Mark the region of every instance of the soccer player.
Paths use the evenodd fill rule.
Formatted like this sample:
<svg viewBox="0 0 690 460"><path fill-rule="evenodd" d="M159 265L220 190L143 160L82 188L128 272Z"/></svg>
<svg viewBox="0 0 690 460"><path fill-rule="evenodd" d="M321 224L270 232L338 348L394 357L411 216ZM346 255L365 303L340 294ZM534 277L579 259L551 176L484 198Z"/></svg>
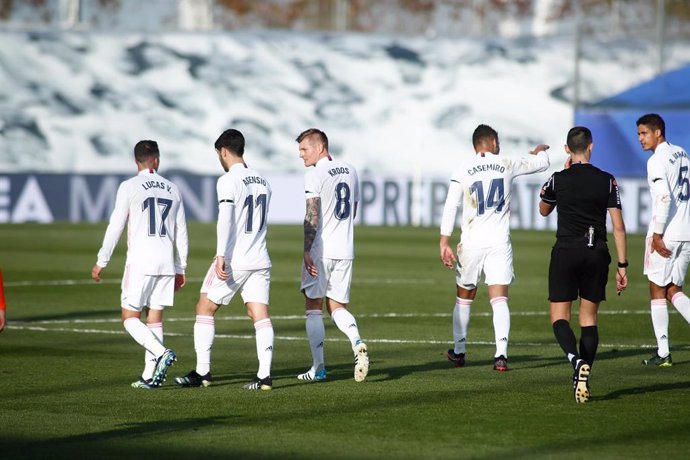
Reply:
<svg viewBox="0 0 690 460"><path fill-rule="evenodd" d="M119 184L115 204L96 263L91 272L92 279L99 283L102 270L107 266L124 227L128 226L128 248L122 284L121 307L124 327L134 340L146 349L145 367L140 379L133 383L131 387L148 389L160 386L165 379L168 368L176 361L176 354L163 346L163 309L173 305L174 292L184 286L188 251L188 237L183 203L178 187L157 173L160 161L159 147L155 141L143 140L134 145L134 156L139 174ZM143 308L147 310L146 326L140 319Z"/></svg>
<svg viewBox="0 0 690 460"><path fill-rule="evenodd" d="M544 171L549 165L549 158L545 152L550 146L539 144L528 156L514 159L499 156L500 146L498 133L490 126L482 124L475 129L472 138L475 154L462 160L461 164L451 177L440 228L440 259L447 268L456 270L457 297L453 313L453 326L454 348L447 350L447 358L458 367L465 366L466 340L472 303L475 298L480 278L483 271L493 312L496 347L494 359L494 370L508 371L508 341L510 326L510 316L508 304L508 288L514 278L509 226L512 179L516 176ZM463 203L460 243L457 247L457 258L449 243L455 223L457 208Z"/></svg>
<svg viewBox="0 0 690 460"><path fill-rule="evenodd" d="M682 315L690 323L690 299L682 292L682 287L690 259L690 187L689 176L690 162L684 149L665 141L665 123L661 116L654 114L646 114L637 120L638 139L643 149L653 152L647 163L647 178L652 200L652 218L648 228L644 261L644 273L649 279L651 302L651 317L658 348L650 358L642 361L643 365L653 365L665 367L672 365L668 339L668 320L667 299Z"/></svg>
<svg viewBox="0 0 690 460"><path fill-rule="evenodd" d="M325 298L328 311L333 322L350 340L355 359L354 374L355 381L362 382L370 371L367 345L361 339L355 318L347 309L351 284L354 249L353 237L355 217L360 196L358 176L354 166L334 158L329 154L327 135L320 130L312 128L301 133L296 140L299 145L299 155L308 169L305 175L306 211L304 222L304 250L301 289L305 297L306 311L306 331L313 359L312 367L306 372L297 376L300 381L324 381L327 375L324 363L324 345L325 333L322 310Z"/></svg>
<svg viewBox="0 0 690 460"><path fill-rule="evenodd" d="M227 172L217 180L218 210L216 254L204 280L196 308L196 320L194 326L194 342L197 359L196 368L185 376L175 378L176 383L183 386L207 386L211 384L211 351L215 334L215 322L214 317L220 306L229 304L232 298L239 292L246 306L248 315L254 323L256 346L259 367L256 375L244 388L250 390L271 390L273 385L270 373L273 353L274 332L268 309L271 263L266 246L267 218L272 191L269 184L259 172L248 167L244 160L245 138L239 130L229 129L221 134L214 144L222 168Z"/></svg>
<svg viewBox="0 0 690 460"><path fill-rule="evenodd" d="M574 369L573 384L575 401L582 404L590 398L589 378L599 342L597 323L598 304L605 299L605 291L611 259L607 244L606 213L610 214L618 259L616 278L617 289L619 293L627 287L626 236L618 187L614 177L590 164L593 145L591 131L585 127L574 127L569 131L565 148L570 155L562 171L554 173L541 189L539 208L540 214L547 217L557 206L558 212L556 243L552 249L549 270L549 293L551 322L556 339ZM570 324L572 302L580 296L579 315L581 334L578 352L575 336Z"/></svg>

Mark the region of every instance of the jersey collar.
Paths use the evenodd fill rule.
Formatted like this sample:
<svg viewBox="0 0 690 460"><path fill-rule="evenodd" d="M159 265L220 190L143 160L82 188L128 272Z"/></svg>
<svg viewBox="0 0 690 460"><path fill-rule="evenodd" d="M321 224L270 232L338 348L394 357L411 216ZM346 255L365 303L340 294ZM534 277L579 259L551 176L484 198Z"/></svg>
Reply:
<svg viewBox="0 0 690 460"><path fill-rule="evenodd" d="M317 161L316 165L317 165L322 162L327 161L331 161L334 159L329 155L327 156L322 158Z"/></svg>

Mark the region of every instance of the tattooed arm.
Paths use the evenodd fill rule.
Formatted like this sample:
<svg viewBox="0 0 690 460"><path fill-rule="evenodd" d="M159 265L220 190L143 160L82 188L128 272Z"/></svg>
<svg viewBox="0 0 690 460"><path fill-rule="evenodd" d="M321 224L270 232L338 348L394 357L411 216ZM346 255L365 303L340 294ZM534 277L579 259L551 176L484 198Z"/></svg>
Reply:
<svg viewBox="0 0 690 460"><path fill-rule="evenodd" d="M306 212L304 222L304 261L305 267L310 275L313 277L317 276L317 269L311 256L310 252L315 239L319 223L320 203L320 198L316 197L308 198L306 202Z"/></svg>

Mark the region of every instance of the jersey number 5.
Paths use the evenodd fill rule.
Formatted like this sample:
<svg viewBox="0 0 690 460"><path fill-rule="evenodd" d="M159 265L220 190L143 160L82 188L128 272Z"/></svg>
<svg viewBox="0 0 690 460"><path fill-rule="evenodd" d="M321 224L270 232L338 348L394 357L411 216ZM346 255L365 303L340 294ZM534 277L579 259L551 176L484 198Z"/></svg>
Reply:
<svg viewBox="0 0 690 460"><path fill-rule="evenodd" d="M150 197L143 201L142 211L146 211L148 208L149 218L149 228L148 232L149 236L156 236L157 234L162 237L167 236L167 229L165 225L165 222L170 211L173 201L170 199ZM156 205L161 209L161 221L160 228L157 229L156 220Z"/></svg>
<svg viewBox="0 0 690 460"><path fill-rule="evenodd" d="M679 171L678 184L680 188L679 200L685 202L690 198L690 185L689 180L687 176L688 170L688 166L680 166Z"/></svg>
<svg viewBox="0 0 690 460"><path fill-rule="evenodd" d="M504 185L504 180L501 178L496 178L491 180L489 187L488 194L485 201L484 189L482 181L478 181L472 184L470 188L471 193L475 193L477 201L477 215L483 215L487 209L496 208L494 212L501 212L505 204Z"/></svg>

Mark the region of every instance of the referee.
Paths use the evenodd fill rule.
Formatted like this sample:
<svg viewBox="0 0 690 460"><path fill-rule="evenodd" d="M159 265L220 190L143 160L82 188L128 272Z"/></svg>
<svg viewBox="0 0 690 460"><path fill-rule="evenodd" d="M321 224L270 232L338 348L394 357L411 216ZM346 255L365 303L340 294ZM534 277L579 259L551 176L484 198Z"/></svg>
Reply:
<svg viewBox="0 0 690 460"><path fill-rule="evenodd" d="M597 314L599 303L604 300L611 258L607 247L606 222L607 210L611 218L614 239L619 262L616 274L616 286L619 294L627 287L626 237L619 192L615 178L610 174L597 168L589 163L593 148L591 131L585 127L574 127L568 132L566 150L569 155L564 170L553 174L541 189L539 208L541 215L548 216L557 206L558 210L556 243L552 249L549 270L549 294L551 322L556 339L574 368L573 385L576 403L584 403L590 398L589 376L598 345ZM570 325L572 303L580 296L579 317L581 333L578 353L576 337Z"/></svg>

